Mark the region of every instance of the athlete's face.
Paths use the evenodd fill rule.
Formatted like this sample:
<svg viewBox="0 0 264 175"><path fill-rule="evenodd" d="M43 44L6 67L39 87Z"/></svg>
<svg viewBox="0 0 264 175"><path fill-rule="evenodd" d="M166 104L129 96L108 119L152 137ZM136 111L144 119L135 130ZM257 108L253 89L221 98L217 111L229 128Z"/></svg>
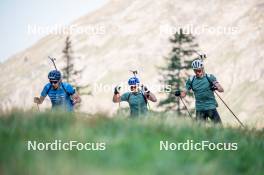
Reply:
<svg viewBox="0 0 264 175"><path fill-rule="evenodd" d="M138 86L136 85L131 85L130 88L131 92L137 92L138 90Z"/></svg>
<svg viewBox="0 0 264 175"><path fill-rule="evenodd" d="M58 80L50 80L50 82L52 85L53 89L57 89L59 86L60 81Z"/></svg>
<svg viewBox="0 0 264 175"><path fill-rule="evenodd" d="M195 69L194 72L197 78L198 77L202 77L204 73L203 69Z"/></svg>

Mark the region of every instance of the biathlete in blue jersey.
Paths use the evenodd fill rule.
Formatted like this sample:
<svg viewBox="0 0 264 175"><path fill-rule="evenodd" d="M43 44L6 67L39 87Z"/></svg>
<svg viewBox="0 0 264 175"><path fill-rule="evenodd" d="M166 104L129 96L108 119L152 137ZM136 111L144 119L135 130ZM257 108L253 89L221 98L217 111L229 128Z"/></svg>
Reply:
<svg viewBox="0 0 264 175"><path fill-rule="evenodd" d="M42 104L46 96L48 95L51 101L52 105L52 110L59 110L66 111L70 112L74 110L74 105L81 102L81 99L77 93L76 93L74 88L69 84L65 82L62 82L61 75L60 71L54 70L50 72L49 72L48 76L49 82L44 87L41 93L40 97L36 97L34 98L34 102L38 104Z"/></svg>

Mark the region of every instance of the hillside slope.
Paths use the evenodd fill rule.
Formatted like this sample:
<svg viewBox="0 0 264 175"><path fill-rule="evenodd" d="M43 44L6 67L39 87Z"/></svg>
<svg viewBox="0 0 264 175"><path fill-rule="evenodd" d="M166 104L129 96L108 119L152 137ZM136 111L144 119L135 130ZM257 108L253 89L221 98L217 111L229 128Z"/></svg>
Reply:
<svg viewBox="0 0 264 175"><path fill-rule="evenodd" d="M71 34L73 49L76 55L81 58L81 64L85 69L81 83L91 83L94 89L96 84L116 85L127 80L131 76L128 70L133 69L138 69L143 82L148 85L159 84L159 74L156 67L164 64L164 58L170 50L171 46L167 39L172 35L166 30L168 27L191 26L198 28L204 26L213 27L212 31L218 27L234 27L234 33L222 34L203 32L196 34L201 49L207 53L206 68L207 72L215 74L226 90L223 97L243 121L256 123L263 126L264 102L264 94L262 77L264 73L263 27L264 21L264 4L257 0L247 1L236 0L232 1L225 0L201 1L166 0L162 1L154 0L112 0L102 8L77 20L72 24L80 27L103 26L104 30L103 34L75 34ZM47 80L47 73L53 67L47 58L48 54L57 58L59 68L63 67L62 58L62 52L66 35L50 35L38 41L31 47L15 55L0 65L0 109L7 109L13 107L29 108L33 106L32 98L40 93ZM111 102L112 87L105 92L93 90L93 97L83 97L82 110L92 112L101 111L114 112L118 106ZM231 115L221 104L220 109L224 121L234 122ZM45 107L49 104L47 99Z"/></svg>

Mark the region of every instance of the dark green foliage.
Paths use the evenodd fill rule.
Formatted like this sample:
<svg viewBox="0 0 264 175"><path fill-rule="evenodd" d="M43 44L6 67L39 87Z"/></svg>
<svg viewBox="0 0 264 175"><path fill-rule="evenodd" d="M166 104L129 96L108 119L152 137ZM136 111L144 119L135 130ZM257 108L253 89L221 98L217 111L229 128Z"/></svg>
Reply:
<svg viewBox="0 0 264 175"><path fill-rule="evenodd" d="M185 83L189 74L188 73L192 69L191 66L192 59L195 55L195 51L199 45L195 41L195 37L190 34L184 34L182 30L174 34L173 38L169 39L173 47L168 57L165 58L167 63L165 67L160 68L163 79L160 81L165 84L168 89L167 97L160 101L159 106L164 106L166 111L176 110L178 114L182 114L183 109L183 105L180 104L180 100L174 96L175 91L179 89L184 89ZM186 104L190 103L185 98ZM193 97L189 94L188 95L189 97Z"/></svg>
<svg viewBox="0 0 264 175"><path fill-rule="evenodd" d="M84 85L80 85L79 82L80 78L81 80L81 75L83 71L84 70L76 70L75 66L74 65L76 64L75 61L76 58L73 56L72 43L69 36L67 36L65 43L65 47L63 51L65 62L65 67L62 69L63 73L63 77L65 81L73 85L77 92L81 95L91 95L91 92L88 90L90 86L89 84Z"/></svg>

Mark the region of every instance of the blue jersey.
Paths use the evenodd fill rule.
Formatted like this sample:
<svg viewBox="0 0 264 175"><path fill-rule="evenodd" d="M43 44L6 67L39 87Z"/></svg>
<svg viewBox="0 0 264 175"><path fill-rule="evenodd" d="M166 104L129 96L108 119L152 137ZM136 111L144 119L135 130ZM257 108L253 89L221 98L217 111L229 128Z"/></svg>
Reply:
<svg viewBox="0 0 264 175"><path fill-rule="evenodd" d="M48 95L50 99L52 104L52 108L58 108L65 111L73 111L73 104L70 96L74 94L75 92L74 88L70 85L70 84L62 82L64 83L60 83L60 85L58 89L53 89L51 84L49 83L45 85L41 93L42 98L43 97L45 97Z"/></svg>

